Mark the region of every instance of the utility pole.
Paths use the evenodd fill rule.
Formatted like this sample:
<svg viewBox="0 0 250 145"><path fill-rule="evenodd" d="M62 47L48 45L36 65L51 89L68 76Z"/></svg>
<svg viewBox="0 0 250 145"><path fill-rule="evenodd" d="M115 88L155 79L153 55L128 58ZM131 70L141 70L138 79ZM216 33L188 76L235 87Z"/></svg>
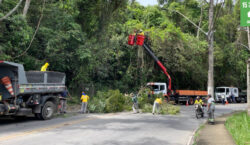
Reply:
<svg viewBox="0 0 250 145"><path fill-rule="evenodd" d="M213 76L214 70L214 58L213 53L214 49L213 47L214 33L213 28L214 12L214 0L210 0L209 14L209 18L208 35L208 46L209 44L208 51L208 66L209 64L208 73L208 89L207 87L208 94L212 96L213 99L214 97L214 74Z"/></svg>
<svg viewBox="0 0 250 145"><path fill-rule="evenodd" d="M248 112L249 117L250 115L250 57L247 62L247 105L248 107L247 106ZM250 31L248 26L247 27L248 44L248 48L250 48Z"/></svg>

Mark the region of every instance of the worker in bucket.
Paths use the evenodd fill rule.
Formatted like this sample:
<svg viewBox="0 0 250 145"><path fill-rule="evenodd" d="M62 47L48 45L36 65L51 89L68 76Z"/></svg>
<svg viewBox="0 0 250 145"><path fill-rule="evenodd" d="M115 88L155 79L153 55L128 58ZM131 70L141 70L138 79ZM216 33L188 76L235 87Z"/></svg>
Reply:
<svg viewBox="0 0 250 145"><path fill-rule="evenodd" d="M49 65L49 63L47 62L42 66L41 71L47 71L47 69Z"/></svg>
<svg viewBox="0 0 250 145"><path fill-rule="evenodd" d="M214 118L215 104L215 100L210 96L212 95L208 95L207 107L208 119L208 123L213 124L214 124Z"/></svg>
<svg viewBox="0 0 250 145"><path fill-rule="evenodd" d="M131 95L133 104L132 108L134 113L139 113L138 101L137 96L137 95L132 93Z"/></svg>
<svg viewBox="0 0 250 145"><path fill-rule="evenodd" d="M89 101L89 96L87 95L83 92L82 91L81 102L82 100L81 113L86 113L87 109L88 99Z"/></svg>
<svg viewBox="0 0 250 145"><path fill-rule="evenodd" d="M152 113L154 116L155 112L156 109L156 113L159 114L160 108L161 103L162 105L162 99L160 98L156 98L154 102Z"/></svg>

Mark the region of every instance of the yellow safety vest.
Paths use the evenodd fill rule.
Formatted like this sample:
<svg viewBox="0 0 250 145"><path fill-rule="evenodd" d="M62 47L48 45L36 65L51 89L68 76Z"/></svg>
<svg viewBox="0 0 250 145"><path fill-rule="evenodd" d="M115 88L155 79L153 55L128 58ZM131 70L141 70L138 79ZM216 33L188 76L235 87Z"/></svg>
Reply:
<svg viewBox="0 0 250 145"><path fill-rule="evenodd" d="M89 98L89 96L87 95L82 95L81 98L82 102L88 102Z"/></svg>
<svg viewBox="0 0 250 145"><path fill-rule="evenodd" d="M162 100L159 98L158 98L154 101L160 104L162 104Z"/></svg>
<svg viewBox="0 0 250 145"><path fill-rule="evenodd" d="M195 100L195 104L201 104L202 106L203 102L202 99L198 99L200 100Z"/></svg>

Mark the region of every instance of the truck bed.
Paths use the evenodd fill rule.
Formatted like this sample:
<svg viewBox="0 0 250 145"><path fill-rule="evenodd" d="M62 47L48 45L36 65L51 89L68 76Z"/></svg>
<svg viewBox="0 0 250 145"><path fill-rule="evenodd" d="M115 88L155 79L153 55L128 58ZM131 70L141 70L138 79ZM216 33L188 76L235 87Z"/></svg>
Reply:
<svg viewBox="0 0 250 145"><path fill-rule="evenodd" d="M176 90L176 93L181 96L206 96L207 95L207 91L193 90Z"/></svg>
<svg viewBox="0 0 250 145"><path fill-rule="evenodd" d="M65 86L66 85L60 84L20 84L19 89L19 94L26 94L43 93L55 93L62 92L66 89Z"/></svg>

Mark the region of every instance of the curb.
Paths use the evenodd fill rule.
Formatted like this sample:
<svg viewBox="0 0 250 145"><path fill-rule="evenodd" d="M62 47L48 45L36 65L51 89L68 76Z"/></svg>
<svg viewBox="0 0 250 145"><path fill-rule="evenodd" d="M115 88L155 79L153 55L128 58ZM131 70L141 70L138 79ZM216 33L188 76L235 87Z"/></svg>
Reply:
<svg viewBox="0 0 250 145"><path fill-rule="evenodd" d="M205 121L197 127L192 133L192 134L189 139L189 140L186 145L193 145L194 141L194 136L195 134L201 126L206 124L207 122L207 120L203 120Z"/></svg>

